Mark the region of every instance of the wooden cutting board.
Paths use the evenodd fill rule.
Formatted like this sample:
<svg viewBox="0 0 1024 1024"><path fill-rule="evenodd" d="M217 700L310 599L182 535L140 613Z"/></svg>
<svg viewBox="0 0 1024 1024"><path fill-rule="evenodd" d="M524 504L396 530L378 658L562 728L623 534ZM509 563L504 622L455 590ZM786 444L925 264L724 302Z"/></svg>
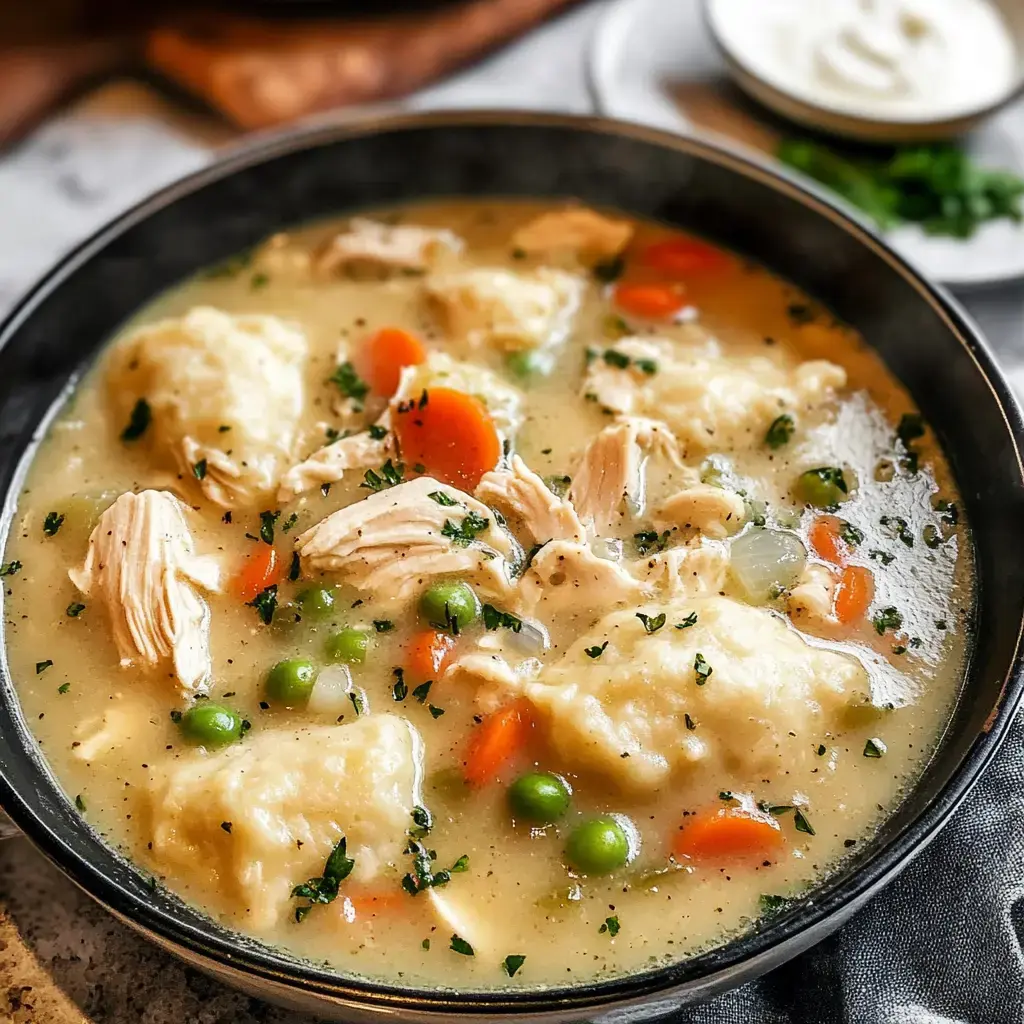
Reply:
<svg viewBox="0 0 1024 1024"><path fill-rule="evenodd" d="M0 44L0 146L17 139L55 106L90 83L111 75L142 69L154 71L203 100L242 130L265 128L331 108L392 98L409 93L523 32L575 0L465 0L433 10L372 19L316 17L266 19L225 13L193 12L124 31L71 30L62 40L30 45Z"/></svg>

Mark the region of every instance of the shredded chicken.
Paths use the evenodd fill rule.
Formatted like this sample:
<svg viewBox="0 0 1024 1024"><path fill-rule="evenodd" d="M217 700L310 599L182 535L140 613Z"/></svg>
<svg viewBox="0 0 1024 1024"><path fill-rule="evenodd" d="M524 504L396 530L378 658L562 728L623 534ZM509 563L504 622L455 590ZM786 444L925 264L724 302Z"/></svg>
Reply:
<svg viewBox="0 0 1024 1024"><path fill-rule="evenodd" d="M741 496L732 491L698 482L684 488L667 498L654 512L654 523L660 529L690 529L698 531L711 539L723 539L739 529L745 517L745 506Z"/></svg>
<svg viewBox="0 0 1024 1024"><path fill-rule="evenodd" d="M834 592L836 580L835 576L826 566L810 562L805 568L789 593L788 602L788 610L791 618L797 626L819 627L836 622L832 612Z"/></svg>
<svg viewBox="0 0 1024 1024"><path fill-rule="evenodd" d="M673 435L664 424L638 417L625 417L598 433L589 444L573 477L569 498L582 521L593 528L599 534L606 533L617 525L624 515L641 512L644 504L642 468L644 451L663 455L676 465L680 464Z"/></svg>
<svg viewBox="0 0 1024 1024"><path fill-rule="evenodd" d="M425 283L428 298L440 312L446 330L471 350L490 347L506 351L551 348L560 344L568 334L581 300L584 286L580 277L553 268L541 267L531 272L515 273L499 268L480 267L444 274L432 275Z"/></svg>
<svg viewBox="0 0 1024 1024"><path fill-rule="evenodd" d="M525 658L514 665L508 660L507 652L491 652L479 648L463 655L450 665L444 674L445 681L452 680L461 690L473 692L475 705L484 713L490 713L506 703L510 695L521 692L524 684L537 676L541 669L541 662L535 658Z"/></svg>
<svg viewBox="0 0 1024 1024"><path fill-rule="evenodd" d="M588 546L567 541L554 541L540 548L520 582L519 592L520 604L525 613L544 618L564 612L578 612L581 608L606 610L624 602L639 599L645 588L623 568L612 561L598 557Z"/></svg>
<svg viewBox="0 0 1024 1024"><path fill-rule="evenodd" d="M719 594L725 585L729 562L728 546L722 542L701 537L696 542L669 548L633 565L634 572L645 571L645 581L667 596L683 598Z"/></svg>
<svg viewBox="0 0 1024 1024"><path fill-rule="evenodd" d="M634 225L627 221L610 218L583 207L571 207L544 213L516 230L512 238L513 247L531 255L550 255L569 250L583 257L604 259L616 256L627 246L634 232Z"/></svg>
<svg viewBox="0 0 1024 1024"><path fill-rule="evenodd" d="M330 273L342 268L359 264L405 270L424 271L430 269L444 253L458 253L462 247L462 240L448 230L434 229L413 225L387 225L364 218L351 218L348 231L334 236L317 259L317 270Z"/></svg>
<svg viewBox="0 0 1024 1024"><path fill-rule="evenodd" d="M554 494L539 476L532 471L518 455L513 455L508 468L494 470L484 475L476 490L476 497L485 504L496 509L506 518L524 546L551 540L583 541L585 530L575 510L569 501Z"/></svg>
<svg viewBox="0 0 1024 1024"><path fill-rule="evenodd" d="M518 546L496 523L494 514L475 498L429 477L421 477L374 494L330 515L300 536L295 546L308 569L336 574L359 589L401 599L410 597L429 577L456 573L473 581L484 594L505 598L511 595L512 564L518 560ZM431 496L440 494L451 504L443 504Z"/></svg>
<svg viewBox="0 0 1024 1024"><path fill-rule="evenodd" d="M86 596L97 596L105 603L113 628L114 639L123 667L139 662L152 669L170 661L183 689L205 691L211 671L208 604L196 593L196 585L212 592L220 589L220 566L214 557L197 555L185 516L185 506L169 492L149 490L137 494L124 493L104 512L89 539L88 553L82 568L68 572L72 581Z"/></svg>
<svg viewBox="0 0 1024 1024"><path fill-rule="evenodd" d="M390 413L386 411L382 419L375 425L378 429L387 431L383 437L375 438L367 431L342 438L319 449L301 462L293 466L282 476L276 500L283 504L289 502L299 495L324 484L338 482L351 470L377 469L388 459L396 455L394 436L382 421L390 422Z"/></svg>

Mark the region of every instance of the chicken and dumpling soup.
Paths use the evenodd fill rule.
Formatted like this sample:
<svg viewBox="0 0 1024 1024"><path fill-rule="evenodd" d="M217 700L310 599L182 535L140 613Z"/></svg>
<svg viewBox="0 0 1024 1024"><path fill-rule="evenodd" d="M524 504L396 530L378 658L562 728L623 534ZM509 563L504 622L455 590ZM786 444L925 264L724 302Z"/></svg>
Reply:
<svg viewBox="0 0 1024 1024"><path fill-rule="evenodd" d="M474 988L575 983L674 961L750 929L816 884L870 837L930 756L957 693L973 599L969 537L946 462L904 391L856 334L768 272L668 227L566 204L465 201L378 212L281 235L162 296L120 332L52 425L21 494L3 565L9 661L27 717L66 792L93 827L164 886L228 926L342 971L409 984Z"/></svg>

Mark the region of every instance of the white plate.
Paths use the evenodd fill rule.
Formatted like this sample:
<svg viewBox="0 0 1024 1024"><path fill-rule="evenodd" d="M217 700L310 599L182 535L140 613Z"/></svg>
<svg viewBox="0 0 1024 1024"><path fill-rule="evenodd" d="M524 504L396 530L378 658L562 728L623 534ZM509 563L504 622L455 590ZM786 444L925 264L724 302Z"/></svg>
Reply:
<svg viewBox="0 0 1024 1024"><path fill-rule="evenodd" d="M801 134L747 99L729 80L727 71L704 24L700 0L608 0L592 40L589 63L590 82L600 113L684 134L709 135L738 149L751 148L770 154L783 133ZM929 236L912 224L886 233L887 242L929 276L954 287L968 288L1024 278L1024 225L1002 220L987 223L969 241ZM985 164L1024 174L1024 100L1005 108L969 138L970 153ZM861 212L850 211L871 226Z"/></svg>

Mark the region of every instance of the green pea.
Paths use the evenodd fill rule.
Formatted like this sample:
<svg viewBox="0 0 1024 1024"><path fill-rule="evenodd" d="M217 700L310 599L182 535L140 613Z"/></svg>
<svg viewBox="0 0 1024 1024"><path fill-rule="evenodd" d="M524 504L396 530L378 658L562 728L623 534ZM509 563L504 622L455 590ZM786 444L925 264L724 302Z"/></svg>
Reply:
<svg viewBox="0 0 1024 1024"><path fill-rule="evenodd" d="M370 645L370 634L365 630L354 628L344 628L328 636L325 646L325 653L330 660L348 663L363 663Z"/></svg>
<svg viewBox="0 0 1024 1024"><path fill-rule="evenodd" d="M629 861L630 845L626 830L617 818L612 816L599 816L584 821L575 827L569 835L565 850L567 860L571 866L586 874L608 874L624 866Z"/></svg>
<svg viewBox="0 0 1024 1024"><path fill-rule="evenodd" d="M335 609L337 598L336 588L324 585L313 585L301 591L295 598L302 617L313 620L328 618Z"/></svg>
<svg viewBox="0 0 1024 1024"><path fill-rule="evenodd" d="M796 496L806 503L821 508L828 508L839 504L849 497L849 488L841 467L818 467L802 473L798 479L795 490Z"/></svg>
<svg viewBox="0 0 1024 1024"><path fill-rule="evenodd" d="M197 703L183 713L179 721L179 726L183 735L191 741L212 748L220 748L240 739L249 726L235 711L218 704L205 700Z"/></svg>
<svg viewBox="0 0 1024 1024"><path fill-rule="evenodd" d="M445 629L456 635L462 630L475 621L480 611L479 603L473 589L464 582L451 580L434 583L425 589L421 596L419 607L421 615L428 623L440 629Z"/></svg>
<svg viewBox="0 0 1024 1024"><path fill-rule="evenodd" d="M527 380L534 377L547 376L550 372L550 359L541 352L525 350L511 353L507 356L505 362L508 369L513 375L522 380Z"/></svg>
<svg viewBox="0 0 1024 1024"><path fill-rule="evenodd" d="M554 822L562 817L568 809L571 801L571 790L567 782L557 774L546 772L531 772L519 777L509 788L507 795L509 805L514 816L533 823L546 825Z"/></svg>
<svg viewBox="0 0 1024 1024"><path fill-rule="evenodd" d="M288 707L298 707L306 703L313 689L317 676L317 671L309 660L302 658L292 658L276 663L266 677L265 688L268 697Z"/></svg>

